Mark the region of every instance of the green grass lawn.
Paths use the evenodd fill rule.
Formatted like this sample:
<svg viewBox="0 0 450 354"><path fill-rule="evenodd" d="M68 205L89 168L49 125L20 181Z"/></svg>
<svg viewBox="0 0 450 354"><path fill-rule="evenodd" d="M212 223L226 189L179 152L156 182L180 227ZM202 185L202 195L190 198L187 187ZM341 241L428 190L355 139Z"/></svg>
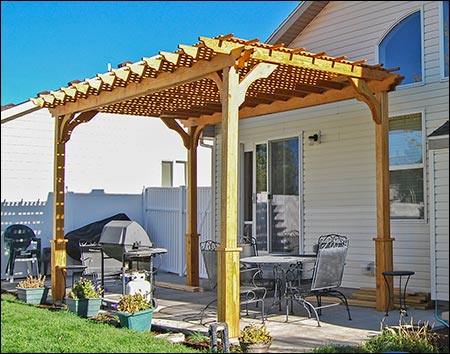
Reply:
<svg viewBox="0 0 450 354"><path fill-rule="evenodd" d="M21 302L12 294L1 294L1 353L8 353L149 353L195 353L200 351L181 344L174 344L164 339L155 338L151 333L134 332L124 328L117 328L109 324L82 318L68 311L53 311Z"/></svg>

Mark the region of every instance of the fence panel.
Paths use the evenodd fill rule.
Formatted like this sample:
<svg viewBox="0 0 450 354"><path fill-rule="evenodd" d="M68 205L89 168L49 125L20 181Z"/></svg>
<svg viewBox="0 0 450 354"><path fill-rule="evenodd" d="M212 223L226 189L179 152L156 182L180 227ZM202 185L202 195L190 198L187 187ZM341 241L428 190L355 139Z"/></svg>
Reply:
<svg viewBox="0 0 450 354"><path fill-rule="evenodd" d="M187 226L186 187L182 186L180 187L150 187L145 189L144 194L144 227L156 247L160 247L168 249L168 253L164 255L160 269L165 271L172 272L181 276L185 275L186 267L185 241ZM210 238L212 234L211 203L211 187L199 187L197 199L198 207L198 231L200 234L200 240ZM206 272L202 261L200 258L200 277L206 277Z"/></svg>

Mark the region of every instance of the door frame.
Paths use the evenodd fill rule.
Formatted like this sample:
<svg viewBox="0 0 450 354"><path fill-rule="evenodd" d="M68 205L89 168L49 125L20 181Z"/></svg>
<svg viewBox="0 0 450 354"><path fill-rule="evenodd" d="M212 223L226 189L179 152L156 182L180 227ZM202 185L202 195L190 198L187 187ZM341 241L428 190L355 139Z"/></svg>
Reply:
<svg viewBox="0 0 450 354"><path fill-rule="evenodd" d="M304 156L303 141L304 143L303 130L297 135L271 136L264 140L260 139L241 143L240 160L240 169L241 173L240 184L239 228L239 233L242 234L244 225L244 205L243 201L245 197L244 195L244 183L245 179L244 172L244 155L247 151L252 153L252 192L252 220L253 224L252 231L252 236L256 237L256 229L255 225L256 217L256 161L255 155L256 149L256 145L263 144L267 144L268 150L267 167L270 167L269 144L272 141L276 141L297 138L298 140L298 154L299 158L298 165L298 176L299 180L298 183L299 213L298 217L299 227L299 252L300 254L304 253L304 209L303 180L303 164ZM271 230L270 225L269 214L267 218L268 236L268 246L266 251L260 251L263 253L270 253L270 237ZM271 174L269 169L267 172L267 185L269 189L269 177Z"/></svg>

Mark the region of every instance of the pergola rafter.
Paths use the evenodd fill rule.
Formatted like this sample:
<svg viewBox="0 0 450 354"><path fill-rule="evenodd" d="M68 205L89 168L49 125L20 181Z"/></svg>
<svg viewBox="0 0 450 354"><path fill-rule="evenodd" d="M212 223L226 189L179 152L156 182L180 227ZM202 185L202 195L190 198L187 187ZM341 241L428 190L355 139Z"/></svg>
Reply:
<svg viewBox="0 0 450 354"><path fill-rule="evenodd" d="M334 58L322 53L311 53L302 48L286 48L282 43L274 45L260 43L258 39L247 40L236 38L232 34L213 38L200 37L196 45L180 45L176 52L163 52L135 63L124 62L118 68L82 81L75 80L57 91L44 92L31 99L37 106L48 108L55 118L54 231L52 246L52 292L54 300L62 300L64 281L60 271L65 265L64 216L64 194L65 144L76 126L91 119L99 112L160 118L168 127L178 133L188 151L188 230L186 235L187 285L197 286L199 282L199 237L197 229L197 146L202 131L206 126L221 123L222 145L221 192L221 246L219 250L218 309L218 320L228 322L231 337L237 337L239 332L239 249L237 245L237 217L238 123L240 119L352 99L360 100L368 105L376 127L377 205L376 269L377 309L385 310L389 294L380 272L392 269L392 241L389 228L389 169L387 157L388 92L393 90L404 79L379 65L367 65L365 60L354 62L343 56Z"/></svg>

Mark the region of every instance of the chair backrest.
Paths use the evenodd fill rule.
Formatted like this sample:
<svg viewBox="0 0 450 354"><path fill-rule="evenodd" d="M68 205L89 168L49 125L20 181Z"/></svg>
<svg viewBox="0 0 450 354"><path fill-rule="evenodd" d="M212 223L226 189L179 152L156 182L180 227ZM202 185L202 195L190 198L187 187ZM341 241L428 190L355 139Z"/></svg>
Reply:
<svg viewBox="0 0 450 354"><path fill-rule="evenodd" d="M81 256L80 260L81 260L82 265L86 266L84 273L84 275L101 275L102 259L102 248L98 243L94 242L84 241L79 241L79 247ZM104 255L104 273L106 277L106 275L117 274L121 273L122 266L122 262L110 257Z"/></svg>
<svg viewBox="0 0 450 354"><path fill-rule="evenodd" d="M319 237L316 263L314 268L313 277L311 285L311 291L338 288L341 284L344 271L345 262L349 243L347 237L335 234L332 234Z"/></svg>
<svg viewBox="0 0 450 354"><path fill-rule="evenodd" d="M258 255L257 242L255 237L244 235L239 237L238 242L238 246L243 248L240 254L240 258L253 256L257 256Z"/></svg>
<svg viewBox="0 0 450 354"><path fill-rule="evenodd" d="M20 252L26 250L30 245L32 241L36 236L33 230L29 227L25 225L19 224L15 224L7 227L4 232L4 240L6 244L8 244L11 251Z"/></svg>
<svg viewBox="0 0 450 354"><path fill-rule="evenodd" d="M218 256L215 250L220 244L218 242L211 240L207 240L200 243L200 248L206 270L211 289L215 289L217 286L217 278Z"/></svg>

